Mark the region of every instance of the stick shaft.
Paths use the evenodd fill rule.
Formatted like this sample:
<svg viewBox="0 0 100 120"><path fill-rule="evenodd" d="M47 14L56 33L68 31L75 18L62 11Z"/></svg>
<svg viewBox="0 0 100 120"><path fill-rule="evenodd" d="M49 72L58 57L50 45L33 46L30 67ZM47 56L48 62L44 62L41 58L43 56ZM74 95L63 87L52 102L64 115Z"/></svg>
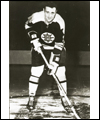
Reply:
<svg viewBox="0 0 100 120"><path fill-rule="evenodd" d="M77 114L74 108L71 104L71 103L66 94L64 89L60 83L59 82L55 74L52 74L52 75L54 78L56 82L59 86L59 87L63 93L63 94L69 105L70 107L71 105L71 110L72 110L74 114L77 119L81 119L80 118Z"/></svg>
<svg viewBox="0 0 100 120"><path fill-rule="evenodd" d="M77 119L81 119L80 118L77 114L74 108L71 104L70 100L68 98L64 89L61 84L60 84L58 79L55 74L52 74L52 75L59 87L63 93L63 94L69 105L70 106L72 106L71 109L72 110L74 114ZM40 53L45 62L48 68L49 65L48 62L43 53L41 49Z"/></svg>

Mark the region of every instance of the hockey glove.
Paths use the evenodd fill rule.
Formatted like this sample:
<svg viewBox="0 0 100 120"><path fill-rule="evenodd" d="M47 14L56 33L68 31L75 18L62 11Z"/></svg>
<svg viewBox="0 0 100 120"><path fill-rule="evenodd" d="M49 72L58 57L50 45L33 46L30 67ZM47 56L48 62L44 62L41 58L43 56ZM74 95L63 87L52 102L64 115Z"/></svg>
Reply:
<svg viewBox="0 0 100 120"><path fill-rule="evenodd" d="M37 38L34 40L29 42L33 44L34 48L34 50L38 52L39 54L41 51L40 47L43 45L39 42L39 38Z"/></svg>

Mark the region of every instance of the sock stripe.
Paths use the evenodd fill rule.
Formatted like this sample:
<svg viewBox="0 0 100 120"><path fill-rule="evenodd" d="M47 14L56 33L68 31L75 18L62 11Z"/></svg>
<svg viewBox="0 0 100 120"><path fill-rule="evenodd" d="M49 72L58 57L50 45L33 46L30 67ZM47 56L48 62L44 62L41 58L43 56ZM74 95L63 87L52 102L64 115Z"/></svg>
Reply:
<svg viewBox="0 0 100 120"><path fill-rule="evenodd" d="M58 81L61 83L67 82L67 80L63 80L65 81Z"/></svg>
<svg viewBox="0 0 100 120"><path fill-rule="evenodd" d="M34 84L38 84L38 82L34 82L29 80L29 82Z"/></svg>
<svg viewBox="0 0 100 120"><path fill-rule="evenodd" d="M31 76L38 78L39 78L39 77L32 75Z"/></svg>

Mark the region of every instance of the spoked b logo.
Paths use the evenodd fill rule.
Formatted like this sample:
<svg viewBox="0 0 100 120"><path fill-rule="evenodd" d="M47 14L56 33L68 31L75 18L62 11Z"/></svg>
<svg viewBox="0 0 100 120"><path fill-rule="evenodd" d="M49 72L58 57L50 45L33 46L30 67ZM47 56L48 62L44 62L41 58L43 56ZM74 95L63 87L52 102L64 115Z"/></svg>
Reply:
<svg viewBox="0 0 100 120"><path fill-rule="evenodd" d="M47 32L45 32L41 35L41 39L46 43L51 43L55 40L55 36L51 33Z"/></svg>

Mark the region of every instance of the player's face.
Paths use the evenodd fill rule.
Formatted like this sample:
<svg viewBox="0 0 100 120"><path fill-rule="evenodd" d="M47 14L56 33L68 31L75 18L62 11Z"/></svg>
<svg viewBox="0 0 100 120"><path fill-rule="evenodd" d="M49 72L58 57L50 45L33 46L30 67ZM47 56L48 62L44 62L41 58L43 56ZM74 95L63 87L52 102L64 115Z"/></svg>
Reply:
<svg viewBox="0 0 100 120"><path fill-rule="evenodd" d="M56 14L56 8L54 6L53 8L49 7L45 7L44 11L44 15L46 16L44 16L47 23L53 22L52 21L54 18Z"/></svg>

